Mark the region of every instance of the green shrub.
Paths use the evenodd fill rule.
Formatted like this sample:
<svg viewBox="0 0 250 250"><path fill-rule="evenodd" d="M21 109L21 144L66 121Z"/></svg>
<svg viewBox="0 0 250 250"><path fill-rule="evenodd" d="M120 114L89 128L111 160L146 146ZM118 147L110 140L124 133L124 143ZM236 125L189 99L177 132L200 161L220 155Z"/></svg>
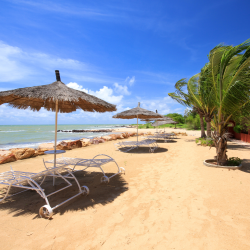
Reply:
<svg viewBox="0 0 250 250"><path fill-rule="evenodd" d="M194 141L198 144L200 143L200 145L204 146L208 146L210 147L215 146L214 140L210 138L198 138Z"/></svg>
<svg viewBox="0 0 250 250"><path fill-rule="evenodd" d="M235 125L237 126L234 126L233 130L237 133L241 133L241 126L239 125Z"/></svg>
<svg viewBox="0 0 250 250"><path fill-rule="evenodd" d="M171 113L165 116L169 117L175 121L181 124L184 124L185 123L185 119L184 119L183 115L176 113Z"/></svg>
<svg viewBox="0 0 250 250"><path fill-rule="evenodd" d="M227 164L229 166L239 166L241 164L242 160L240 158L236 157L232 157L228 159Z"/></svg>
<svg viewBox="0 0 250 250"><path fill-rule="evenodd" d="M195 141L197 144L201 142L199 141L203 138L196 138Z"/></svg>
<svg viewBox="0 0 250 250"><path fill-rule="evenodd" d="M207 146L207 142L206 139L202 139L204 140L201 140L201 145L203 146Z"/></svg>
<svg viewBox="0 0 250 250"><path fill-rule="evenodd" d="M200 128L200 118L198 114L197 114L194 116L190 115L186 118L187 128L193 130L201 129Z"/></svg>
<svg viewBox="0 0 250 250"><path fill-rule="evenodd" d="M207 145L208 146L213 147L211 146L215 146L214 140L212 139L206 139Z"/></svg>

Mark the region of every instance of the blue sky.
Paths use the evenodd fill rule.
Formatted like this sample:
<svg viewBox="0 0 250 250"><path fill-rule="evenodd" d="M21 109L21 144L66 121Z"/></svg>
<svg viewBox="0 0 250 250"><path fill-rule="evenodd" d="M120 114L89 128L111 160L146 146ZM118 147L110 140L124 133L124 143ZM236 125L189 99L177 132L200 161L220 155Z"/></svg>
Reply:
<svg viewBox="0 0 250 250"><path fill-rule="evenodd" d="M60 70L62 81L69 86L82 90L117 105L118 112L135 107L141 101L141 107L151 110L157 109L161 114L165 114L174 112L183 113L185 108L169 98L168 93L174 91L174 84L182 78L188 78L199 72L206 62L209 51L219 43L236 45L249 38L250 30L249 26L250 20L249 13L250 1L222 0L212 1L180 0L173 1L155 0L106 0L42 1L2 0L0 11L0 91L12 89L51 83L55 81L55 69ZM4 105L0 105L0 124L54 124L54 113L43 110L36 112L14 109ZM110 118L117 112L102 114L79 111L68 114L59 114L59 124L94 124L133 123L135 120L123 120Z"/></svg>

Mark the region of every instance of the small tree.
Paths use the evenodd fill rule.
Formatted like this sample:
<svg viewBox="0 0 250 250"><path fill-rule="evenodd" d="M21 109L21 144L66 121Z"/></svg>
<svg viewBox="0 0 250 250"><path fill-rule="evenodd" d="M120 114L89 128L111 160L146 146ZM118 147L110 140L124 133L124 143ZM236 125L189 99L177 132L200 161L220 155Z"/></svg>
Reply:
<svg viewBox="0 0 250 250"><path fill-rule="evenodd" d="M248 105L250 101L249 97L250 89L250 38L248 40L237 46L229 46L219 45L209 52L209 62L211 66L211 72L213 83L213 88L210 93L213 93L213 100L216 106L217 113L214 117L211 123L214 130L213 137L215 141L217 158L217 163L220 165L225 165L227 161L227 141L228 137L227 128L229 123L233 116L237 116L244 106ZM250 114L250 110L246 110L246 114Z"/></svg>
<svg viewBox="0 0 250 250"><path fill-rule="evenodd" d="M172 93L168 93L169 96L178 102L183 105L191 108L195 107L196 108L196 112L199 114L201 127L201 136L202 138L206 137L204 126L204 122L203 120L204 114L203 109L202 111L198 105L197 107L195 102L193 102L193 98L192 94L188 93L185 93L184 88L187 87L188 83L192 84L195 80L197 76L197 75L189 79L189 81L186 81L186 79L182 79L177 82L176 83L175 85L176 91Z"/></svg>

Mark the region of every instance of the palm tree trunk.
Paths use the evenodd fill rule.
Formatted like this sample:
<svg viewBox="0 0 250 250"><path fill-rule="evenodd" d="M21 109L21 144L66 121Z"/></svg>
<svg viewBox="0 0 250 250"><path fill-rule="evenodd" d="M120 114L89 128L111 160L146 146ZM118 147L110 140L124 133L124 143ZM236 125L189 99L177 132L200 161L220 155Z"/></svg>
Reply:
<svg viewBox="0 0 250 250"><path fill-rule="evenodd" d="M207 135L210 139L212 137L211 132L211 118L207 116L206 115L205 119L207 123Z"/></svg>
<svg viewBox="0 0 250 250"><path fill-rule="evenodd" d="M212 135L214 139L216 150L216 155L215 159L217 160L217 164L220 165L226 165L228 158L226 152L227 154L227 139L223 136L222 136L217 132L214 131Z"/></svg>
<svg viewBox="0 0 250 250"><path fill-rule="evenodd" d="M226 155L227 149L227 140L226 140L222 138L221 137L218 143L218 145L216 149L217 153L217 163L220 165L225 165L227 161L227 153Z"/></svg>
<svg viewBox="0 0 250 250"><path fill-rule="evenodd" d="M207 135L210 139L211 137L211 121L207 122Z"/></svg>
<svg viewBox="0 0 250 250"><path fill-rule="evenodd" d="M201 131L201 138L205 138L206 136L204 126L204 122L203 117L200 113L199 115L200 117Z"/></svg>

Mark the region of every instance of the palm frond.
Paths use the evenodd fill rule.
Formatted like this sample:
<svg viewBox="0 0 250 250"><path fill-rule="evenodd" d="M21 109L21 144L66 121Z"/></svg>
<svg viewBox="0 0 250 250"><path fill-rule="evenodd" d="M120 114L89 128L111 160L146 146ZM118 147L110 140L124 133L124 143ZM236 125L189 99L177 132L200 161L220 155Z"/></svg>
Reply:
<svg viewBox="0 0 250 250"><path fill-rule="evenodd" d="M205 111L203 106L201 98L200 100L199 85L199 78L200 74L197 74L190 78L187 84L188 91L190 98L191 103L192 103L197 109Z"/></svg>
<svg viewBox="0 0 250 250"><path fill-rule="evenodd" d="M227 91L225 91L221 105L223 110L228 114L233 114L238 111L245 105L250 101L249 97L250 91L250 56L249 58L244 61L244 62L239 68L237 72L232 78L230 82L228 84Z"/></svg>
<svg viewBox="0 0 250 250"><path fill-rule="evenodd" d="M230 50L231 46L225 46L220 44L210 51L209 56L209 60L211 64L212 72L213 83L216 84L218 81L218 76L220 72L221 65L221 61L224 53L226 52L224 51Z"/></svg>
<svg viewBox="0 0 250 250"><path fill-rule="evenodd" d="M184 106L186 106L190 107L191 105L189 101L179 95L177 95L177 94L173 92L174 93L168 93L168 94L171 98L175 100L179 103Z"/></svg>

